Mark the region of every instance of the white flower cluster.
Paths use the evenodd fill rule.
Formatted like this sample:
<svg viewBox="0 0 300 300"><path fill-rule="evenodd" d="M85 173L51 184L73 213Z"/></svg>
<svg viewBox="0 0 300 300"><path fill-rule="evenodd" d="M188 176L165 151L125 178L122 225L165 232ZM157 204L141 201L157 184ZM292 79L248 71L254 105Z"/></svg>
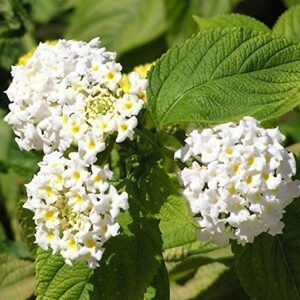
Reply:
<svg viewBox="0 0 300 300"><path fill-rule="evenodd" d="M273 235L281 233L284 226L281 220L286 206L291 203L294 198L300 196L300 182L291 180L296 171L295 158L280 143L284 140L284 136L277 129L265 129L260 127L260 123L252 117L244 117L238 124L228 123L199 131L192 131L186 139L186 146L176 152L175 157L185 162L191 159L193 160L190 166L183 169L180 175L184 188L184 194L190 205L191 210L198 222L200 227L198 234L200 240L210 240L220 246L225 245L232 239L243 245L248 242L253 242L254 237L263 232L267 232Z"/></svg>
<svg viewBox="0 0 300 300"><path fill-rule="evenodd" d="M50 154L46 155L40 165L40 171L27 186L28 201L23 206L33 211L36 228L36 243L44 250L52 249L54 253L60 253L68 264L72 265L72 261L77 260L86 261L91 268L96 268L104 250L102 246L109 238L118 234L119 225L115 220L121 209L128 209L127 195L124 191L121 195L108 181L113 174L106 165L103 169L94 165L89 165L79 157L78 153L74 152L69 155L70 160L65 158L57 150Z"/></svg>
<svg viewBox="0 0 300 300"><path fill-rule="evenodd" d="M104 48L99 48L99 39L94 39L88 43L75 41L60 40L56 42L41 43L24 64L13 67L12 71L13 81L6 92L11 102L9 106L10 112L5 119L12 126L17 137L16 140L20 147L26 150L36 149L49 153L55 150L62 152L69 148L71 144L78 146L80 155L87 163L95 163L97 153L104 150L106 135L117 132L116 142L120 143L127 138L133 139L134 129L137 125L137 115L142 108L144 101L139 97L145 90L148 81L134 72L130 74L130 87L125 92L121 85L121 65L115 62L116 54L108 51Z"/></svg>

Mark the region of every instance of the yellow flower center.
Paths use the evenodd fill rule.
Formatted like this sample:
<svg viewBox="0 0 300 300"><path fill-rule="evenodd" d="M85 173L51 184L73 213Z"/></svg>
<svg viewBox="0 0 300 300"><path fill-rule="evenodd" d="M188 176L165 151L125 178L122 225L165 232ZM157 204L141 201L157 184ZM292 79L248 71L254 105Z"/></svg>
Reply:
<svg viewBox="0 0 300 300"><path fill-rule="evenodd" d="M247 161L248 161L249 166L252 166L255 161L255 157L251 156L250 156Z"/></svg>
<svg viewBox="0 0 300 300"><path fill-rule="evenodd" d="M90 248L95 248L96 247L96 243L93 239L89 239L85 242L87 247Z"/></svg>
<svg viewBox="0 0 300 300"><path fill-rule="evenodd" d="M100 118L99 117L99 116L103 116L109 113L113 113L115 108L115 103L117 100L112 93L108 90L99 88L96 95L95 96L91 96L88 98L85 110L86 112L86 118L87 120Z"/></svg>
<svg viewBox="0 0 300 300"><path fill-rule="evenodd" d="M238 164L233 164L232 169L234 173L237 173L239 169L240 165Z"/></svg>
<svg viewBox="0 0 300 300"><path fill-rule="evenodd" d="M76 248L76 243L74 239L71 239L68 244L68 248L72 250L75 250Z"/></svg>
<svg viewBox="0 0 300 300"><path fill-rule="evenodd" d="M48 211L45 213L45 217L46 221L53 221L54 219L54 213L52 211Z"/></svg>
<svg viewBox="0 0 300 300"><path fill-rule="evenodd" d="M253 179L251 175L246 178L246 182L248 185L251 184Z"/></svg>
<svg viewBox="0 0 300 300"><path fill-rule="evenodd" d="M231 148L227 148L226 151L226 153L230 155L233 153L233 148L229 147Z"/></svg>
<svg viewBox="0 0 300 300"><path fill-rule="evenodd" d="M73 173L73 177L75 180L79 180L81 176L79 171L74 171Z"/></svg>
<svg viewBox="0 0 300 300"><path fill-rule="evenodd" d="M89 148L90 150L94 150L96 146L96 144L92 139L89 143Z"/></svg>
<svg viewBox="0 0 300 300"><path fill-rule="evenodd" d="M76 124L72 126L71 131L73 134L76 134L80 132L80 126L77 124Z"/></svg>
<svg viewBox="0 0 300 300"><path fill-rule="evenodd" d="M269 178L269 174L266 172L265 171L262 175L263 178L267 181Z"/></svg>
<svg viewBox="0 0 300 300"><path fill-rule="evenodd" d="M110 71L107 75L107 76L109 80L113 80L114 79L116 74L114 72Z"/></svg>
<svg viewBox="0 0 300 300"><path fill-rule="evenodd" d="M49 240L53 240L55 237L54 232L52 231L48 231L47 233L47 237Z"/></svg>
<svg viewBox="0 0 300 300"><path fill-rule="evenodd" d="M122 131L126 131L128 129L128 125L125 123L124 123L120 125L120 127Z"/></svg>
<svg viewBox="0 0 300 300"><path fill-rule="evenodd" d="M75 197L75 200L77 204L83 204L84 202L84 200L81 195L77 194Z"/></svg>
<svg viewBox="0 0 300 300"><path fill-rule="evenodd" d="M103 180L102 176L98 174L99 175L96 175L94 180L96 181L94 182L101 182Z"/></svg>
<svg viewBox="0 0 300 300"><path fill-rule="evenodd" d="M232 184L228 189L228 190L231 194L235 194L236 192L236 190L234 186Z"/></svg>
<svg viewBox="0 0 300 300"><path fill-rule="evenodd" d="M132 109L133 105L134 104L130 101L126 101L124 105L125 108L128 109Z"/></svg>

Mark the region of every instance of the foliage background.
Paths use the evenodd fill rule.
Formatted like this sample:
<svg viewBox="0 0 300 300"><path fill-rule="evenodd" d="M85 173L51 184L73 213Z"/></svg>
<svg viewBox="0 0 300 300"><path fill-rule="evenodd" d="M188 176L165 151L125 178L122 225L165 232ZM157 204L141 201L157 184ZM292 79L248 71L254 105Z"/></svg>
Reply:
<svg viewBox="0 0 300 300"><path fill-rule="evenodd" d="M10 82L10 67L18 62L18 58L29 51L41 41L63 38L83 40L87 41L99 35L103 44L110 50L118 52L118 57L126 72L132 70L134 66L154 61L169 49L182 42L200 29L192 15L209 18L231 12L239 13L254 17L272 28L280 15L289 7L300 2L296 0L122 0L115 1L106 0L0 0L0 123L0 299L34 299L35 273L33 249L29 249L25 242L34 238L30 234L30 214L20 208L25 197L24 185L37 170L37 163L41 158L41 153L29 153L19 150L9 127L2 119L7 112L8 100L4 93ZM140 278L146 282L152 282L147 291L141 290L145 299L167 299L169 295L164 289L170 285L170 299L242 299L256 298L256 294L248 293L252 289L265 289L263 285L254 287L243 278L247 277L247 271L234 265L233 255L230 248L219 249L209 244L194 242L188 238L192 229L184 222L170 226L170 211L164 203L175 209L172 213L173 217L178 213L178 220L187 214L187 209L176 196L167 198L172 191L171 180L161 168L152 161L149 165L149 175L143 175L139 186L145 191L141 198L150 200L158 195L151 195L151 188L145 188L150 179L164 184L164 189L159 192L161 208L150 213L163 215L160 228L164 233L164 256L166 267L160 258L152 264L156 269L150 277ZM90 276L85 269L80 270L83 279L77 278L73 281L68 281L69 289L63 297L50 291L40 279L48 265L56 265L71 277L75 275L58 260L44 253L38 256L37 266L41 265L37 274L40 278L38 284L39 299L78 299L78 294L70 288L74 285L80 283L79 287L82 291L80 299L96 298L97 290L93 292L89 282L96 282L101 290L101 284L111 281L110 290L98 292L103 296L98 299L116 299L111 296L118 287L113 285L114 281L121 280L132 293L138 287L127 278L120 279L119 269L113 270L108 266L102 268L107 275L100 278L94 277L88 282L84 281ZM282 246L289 243L288 237L280 241L261 237L252 249L244 248L243 253L233 246L233 251L237 253L237 261L246 259L258 267L253 275L272 286L275 283L259 273L262 266L269 258L263 251L276 251L275 255L281 256ZM294 151L299 153L300 133L300 121L298 109L274 122L287 136L286 146L292 145ZM145 251L153 251L158 253L161 249L151 249L152 236L141 240ZM298 210L292 208L294 215L287 219L287 226L294 227ZM187 237L186 244L174 244L174 238L176 234ZM129 233L136 229L129 229L130 220L124 218L124 228L128 228L128 245L132 246ZM147 226L156 227L155 219L152 224L142 218L141 223L146 233ZM293 38L300 38L300 13ZM267 295L276 299L294 299L284 294ZM259 261L250 254L254 251L267 257ZM282 275L285 271L270 269L268 272ZM140 265L151 268L141 258ZM110 246L118 250L118 241ZM300 281L294 278L297 291ZM163 169L168 170L169 166L166 162ZM132 258L137 257L139 253L131 254ZM119 265L124 262L116 260L115 264ZM58 284L61 278L53 277ZM141 275L137 272L132 272L137 277ZM260 247L260 243L264 243L264 249ZM295 249L299 249L299 245L294 245ZM136 250L128 248L128 252ZM143 231L138 233L143 237ZM238 278L242 280L243 288ZM131 268L130 263L126 267ZM169 274L168 280L166 268Z"/></svg>

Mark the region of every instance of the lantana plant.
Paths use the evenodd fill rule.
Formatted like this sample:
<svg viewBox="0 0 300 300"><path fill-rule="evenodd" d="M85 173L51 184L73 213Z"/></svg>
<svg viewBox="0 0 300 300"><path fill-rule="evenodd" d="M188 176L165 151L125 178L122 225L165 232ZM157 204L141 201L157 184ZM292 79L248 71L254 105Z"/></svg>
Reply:
<svg viewBox="0 0 300 300"><path fill-rule="evenodd" d="M12 68L12 81L6 93L10 101L6 122L11 125L21 150L42 153L38 171L26 185L27 198L20 209L30 215L26 222L31 222L30 234L35 238L28 241L36 261L37 299L169 299L169 289L166 262L175 261L213 249L232 249L236 271L246 291L255 299L264 299L258 297L247 272L262 278L265 273L269 284L279 273L283 278L295 273L279 261L277 274L260 262L262 255L271 256L270 265L275 264L276 254L296 258L294 251L299 250L299 241L293 241L294 230L300 229L300 220L293 221L293 213L299 210L300 182L297 178L297 157L284 146L285 136L277 126L277 120L300 105L300 45L289 38L280 37L280 21L273 32L259 21L240 15L230 15L208 20L197 18L201 31L186 41L172 48L158 60L125 73L117 59L117 54L102 47L100 39L96 38L88 42L63 39L41 43ZM299 299L299 280L291 290L286 283L270 286L271 291L265 299L280 289L277 299ZM287 254L282 250L294 242L298 244ZM183 256L170 253L170 249L177 249Z"/></svg>

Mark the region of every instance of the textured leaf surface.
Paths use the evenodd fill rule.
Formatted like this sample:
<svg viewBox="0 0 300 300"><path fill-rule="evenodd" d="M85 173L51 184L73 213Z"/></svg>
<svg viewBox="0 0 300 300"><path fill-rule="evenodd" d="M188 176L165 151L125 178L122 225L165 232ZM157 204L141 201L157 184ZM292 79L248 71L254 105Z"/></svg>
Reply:
<svg viewBox="0 0 300 300"><path fill-rule="evenodd" d="M91 274L91 270L87 267L85 263L76 263L71 267L65 264L63 258L58 255L54 255L49 251L45 251L38 249L36 261L36 267L37 285L36 294L38 300L48 300L52 299L67 300L89 300L89 291L92 286L87 282Z"/></svg>
<svg viewBox="0 0 300 300"><path fill-rule="evenodd" d="M224 15L212 18L205 18L197 16L194 16L194 19L198 25L200 30L202 30L210 28L223 27L221 28L230 27L241 27L248 28L261 31L264 32L271 32L271 30L263 23L251 17L239 14L226 14L228 15Z"/></svg>
<svg viewBox="0 0 300 300"><path fill-rule="evenodd" d="M160 224L160 228L162 232L163 236L164 244L164 249L167 249L183 245L188 243L194 241L196 237L195 232L196 227L188 211L187 206L186 200L181 196L171 195L173 196L168 197L161 210L159 215L161 220Z"/></svg>
<svg viewBox="0 0 300 300"><path fill-rule="evenodd" d="M23 300L28 299L34 292L35 283L34 274L34 263L29 261L21 260L11 256L4 254L0 254L0 300L6 300L10 299Z"/></svg>
<svg viewBox="0 0 300 300"><path fill-rule="evenodd" d="M300 208L299 203L293 203L289 208L284 218L284 222L286 226L283 230L284 234L273 237L267 234L263 234L256 238L253 244L250 244L244 247L233 245L233 251L235 255L236 270L240 280L245 289L253 299L275 300L292 299L300 299L300 262L299 258L300 244ZM295 201L299 202L299 198Z"/></svg>
<svg viewBox="0 0 300 300"><path fill-rule="evenodd" d="M263 120L276 117L285 113L300 103L299 87L300 83L300 46L284 39L243 28L228 28L203 31L180 46L170 50L158 60L149 75L148 100L150 111L154 120L159 127L167 124L192 122L215 123L222 123L227 121L240 119L243 115L250 115Z"/></svg>
<svg viewBox="0 0 300 300"><path fill-rule="evenodd" d="M130 207L129 211L121 214L118 219L122 229L122 233L105 244L106 249L100 263L100 267L96 269L92 281L94 285L94 290L90 299L102 299L117 300L121 299L128 300L142 299L148 287L156 274L161 262L161 251L162 243L157 220L141 216L134 203L130 200ZM128 190L132 197L133 192ZM131 189L128 184L126 189Z"/></svg>
<svg viewBox="0 0 300 300"><path fill-rule="evenodd" d="M95 37L95 34L99 36L105 45L110 51L115 51L120 55L126 51L150 41L163 33L166 28L165 15L165 8L162 0L120 0L116 1L106 0L88 0L86 1L80 1L71 22L67 37L82 40L89 40Z"/></svg>
<svg viewBox="0 0 300 300"><path fill-rule="evenodd" d="M201 254L210 253L218 249L218 247L208 242L196 241L191 243L190 243L183 246L175 247L164 251L164 258L166 262L176 262L181 261L187 257L198 254Z"/></svg>
<svg viewBox="0 0 300 300"><path fill-rule="evenodd" d="M179 193L180 187L176 178L174 181L170 177L158 163L148 168L145 168L145 173L141 176L139 184L140 184L140 190L142 194L140 200L144 210L156 216L160 221L160 227L164 244L164 249L166 249L182 245L195 240L195 226L187 208L187 202Z"/></svg>
<svg viewBox="0 0 300 300"><path fill-rule="evenodd" d="M274 26L273 31L280 36L299 42L300 40L300 4L292 7L283 14L279 19Z"/></svg>

